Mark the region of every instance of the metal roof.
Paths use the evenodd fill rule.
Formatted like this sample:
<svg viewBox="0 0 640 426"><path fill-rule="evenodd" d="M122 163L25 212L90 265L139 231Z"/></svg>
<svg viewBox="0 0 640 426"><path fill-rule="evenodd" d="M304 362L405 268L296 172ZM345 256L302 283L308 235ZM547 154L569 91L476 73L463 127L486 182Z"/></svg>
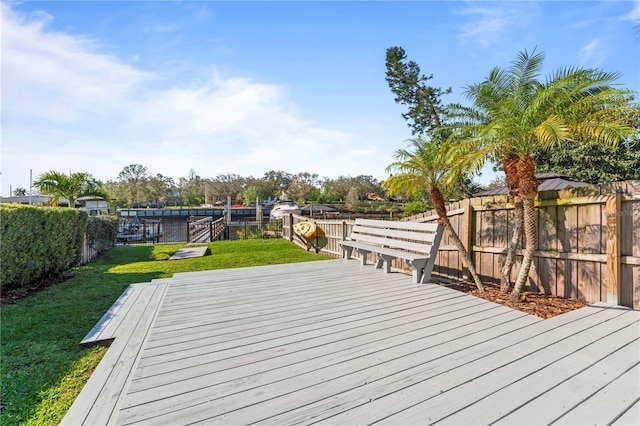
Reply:
<svg viewBox="0 0 640 426"><path fill-rule="evenodd" d="M538 191L561 190L589 186L591 185L587 183L568 180L566 175L554 173L540 173L535 175L539 182ZM501 195L505 195L509 194L508 187L504 186L484 191L474 194L474 197L488 196Z"/></svg>

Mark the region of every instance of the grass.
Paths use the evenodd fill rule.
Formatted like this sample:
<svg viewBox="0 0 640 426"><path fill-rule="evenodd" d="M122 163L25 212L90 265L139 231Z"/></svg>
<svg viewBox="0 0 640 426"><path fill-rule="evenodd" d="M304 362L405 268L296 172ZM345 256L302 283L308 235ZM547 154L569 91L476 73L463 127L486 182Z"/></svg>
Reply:
<svg viewBox="0 0 640 426"><path fill-rule="evenodd" d="M200 258L166 261L172 253L185 246L181 244L146 246L129 246L115 247L88 265L77 268L77 274L68 280L10 305L3 306L0 328L1 384L0 425L26 424L31 425L52 425L60 422L106 351L103 347L82 351L78 343L115 301L129 284L169 277L178 272L232 268L328 259L328 257L307 252L283 239L251 240L214 242L208 245L210 254Z"/></svg>

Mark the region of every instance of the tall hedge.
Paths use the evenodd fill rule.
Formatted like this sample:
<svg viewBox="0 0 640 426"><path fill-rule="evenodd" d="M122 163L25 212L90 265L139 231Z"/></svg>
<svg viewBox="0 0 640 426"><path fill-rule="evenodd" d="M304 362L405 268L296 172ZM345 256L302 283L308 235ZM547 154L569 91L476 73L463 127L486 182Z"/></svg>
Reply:
<svg viewBox="0 0 640 426"><path fill-rule="evenodd" d="M114 246L117 236L119 222L117 216L110 216L104 215L102 216L89 216L89 219L86 232L87 240L97 251L99 254Z"/></svg>
<svg viewBox="0 0 640 426"><path fill-rule="evenodd" d="M0 279L3 291L16 289L45 278L57 277L78 262L81 256L83 240L87 229L88 216L86 212L73 209L41 207L11 204L2 204L0 209Z"/></svg>

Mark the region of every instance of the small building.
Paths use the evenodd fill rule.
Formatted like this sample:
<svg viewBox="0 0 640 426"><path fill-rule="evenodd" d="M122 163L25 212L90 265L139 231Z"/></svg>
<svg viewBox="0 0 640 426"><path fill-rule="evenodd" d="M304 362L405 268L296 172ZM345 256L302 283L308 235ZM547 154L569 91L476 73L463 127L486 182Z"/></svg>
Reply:
<svg viewBox="0 0 640 426"><path fill-rule="evenodd" d="M79 197L75 202L75 207L86 211L90 215L96 215L108 212L109 208L108 202L102 197L91 196ZM30 205L50 205L53 197L48 195L39 195L4 197L0 197L0 203L12 203ZM67 207L69 202L67 198L60 198L58 206Z"/></svg>
<svg viewBox="0 0 640 426"><path fill-rule="evenodd" d="M0 197L0 203L7 203L41 205L49 205L51 198L50 196L41 195L37 195L25 196L20 196Z"/></svg>
<svg viewBox="0 0 640 426"><path fill-rule="evenodd" d="M94 216L103 214L107 214L109 210L109 204L104 198L95 196L84 196L86 197L81 197L76 200L76 207L87 212L90 216Z"/></svg>
<svg viewBox="0 0 640 426"><path fill-rule="evenodd" d="M300 214L306 216L317 217L334 216L339 214L339 211L332 207L316 203L311 203L306 205L300 209Z"/></svg>
<svg viewBox="0 0 640 426"><path fill-rule="evenodd" d="M590 186L590 184L582 182L571 181L568 176L561 174L548 172L546 173L539 173L535 175L539 183L538 188L538 192L556 190L554 191L581 187ZM502 195L509 195L509 190L507 186L503 186L474 194L474 197Z"/></svg>

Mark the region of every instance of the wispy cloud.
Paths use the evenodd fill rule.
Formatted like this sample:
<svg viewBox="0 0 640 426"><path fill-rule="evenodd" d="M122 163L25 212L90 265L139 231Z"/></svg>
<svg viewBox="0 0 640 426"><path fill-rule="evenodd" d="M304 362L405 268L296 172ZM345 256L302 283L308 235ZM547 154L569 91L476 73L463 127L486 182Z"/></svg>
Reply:
<svg viewBox="0 0 640 426"><path fill-rule="evenodd" d="M73 37L57 32L45 31L53 18L49 15L40 12L28 17L15 14L7 4L2 4L2 63L3 87L2 99L4 112L22 114L50 121L71 121L79 119L85 114L102 112L115 107L140 83L150 79L151 75L116 61L107 55L94 53L94 43L88 37Z"/></svg>
<svg viewBox="0 0 640 426"><path fill-rule="evenodd" d="M366 156L349 155L358 146L350 134L304 118L292 102L285 87L220 73L212 66L210 76L202 80L169 84L152 72L142 71L100 51L90 39L49 30L47 26L53 17L41 14L22 15L2 4L3 90L2 94L3 120L2 136L3 178L7 185L26 186L16 176L27 176L29 168L37 174L53 169L66 171L71 169L92 172L100 179L114 179L123 166L134 163L144 164L152 171L176 177L185 176L192 167L202 176L209 177L222 173L260 174L272 169L296 172L315 164L331 164L333 172L361 174L367 169L367 162L381 155L374 150Z"/></svg>
<svg viewBox="0 0 640 426"><path fill-rule="evenodd" d="M594 39L580 49L581 57L581 62L584 64L589 64L592 66L598 66L600 61L599 53L601 46L599 39Z"/></svg>
<svg viewBox="0 0 640 426"><path fill-rule="evenodd" d="M180 29L180 26L176 24L158 24L160 23L152 25L147 26L144 28L145 32L160 33L165 33L172 32L176 31Z"/></svg>
<svg viewBox="0 0 640 426"><path fill-rule="evenodd" d="M537 11L534 4L527 2L502 2L498 4L470 1L465 3L464 7L455 10L456 14L468 17L468 21L459 28L460 36L463 40L479 44L485 47L487 47L504 36L507 31L513 28L524 28Z"/></svg>
<svg viewBox="0 0 640 426"><path fill-rule="evenodd" d="M638 24L640 25L640 0L636 0L634 8L629 12L629 14L622 18L625 20L630 20L634 21Z"/></svg>

